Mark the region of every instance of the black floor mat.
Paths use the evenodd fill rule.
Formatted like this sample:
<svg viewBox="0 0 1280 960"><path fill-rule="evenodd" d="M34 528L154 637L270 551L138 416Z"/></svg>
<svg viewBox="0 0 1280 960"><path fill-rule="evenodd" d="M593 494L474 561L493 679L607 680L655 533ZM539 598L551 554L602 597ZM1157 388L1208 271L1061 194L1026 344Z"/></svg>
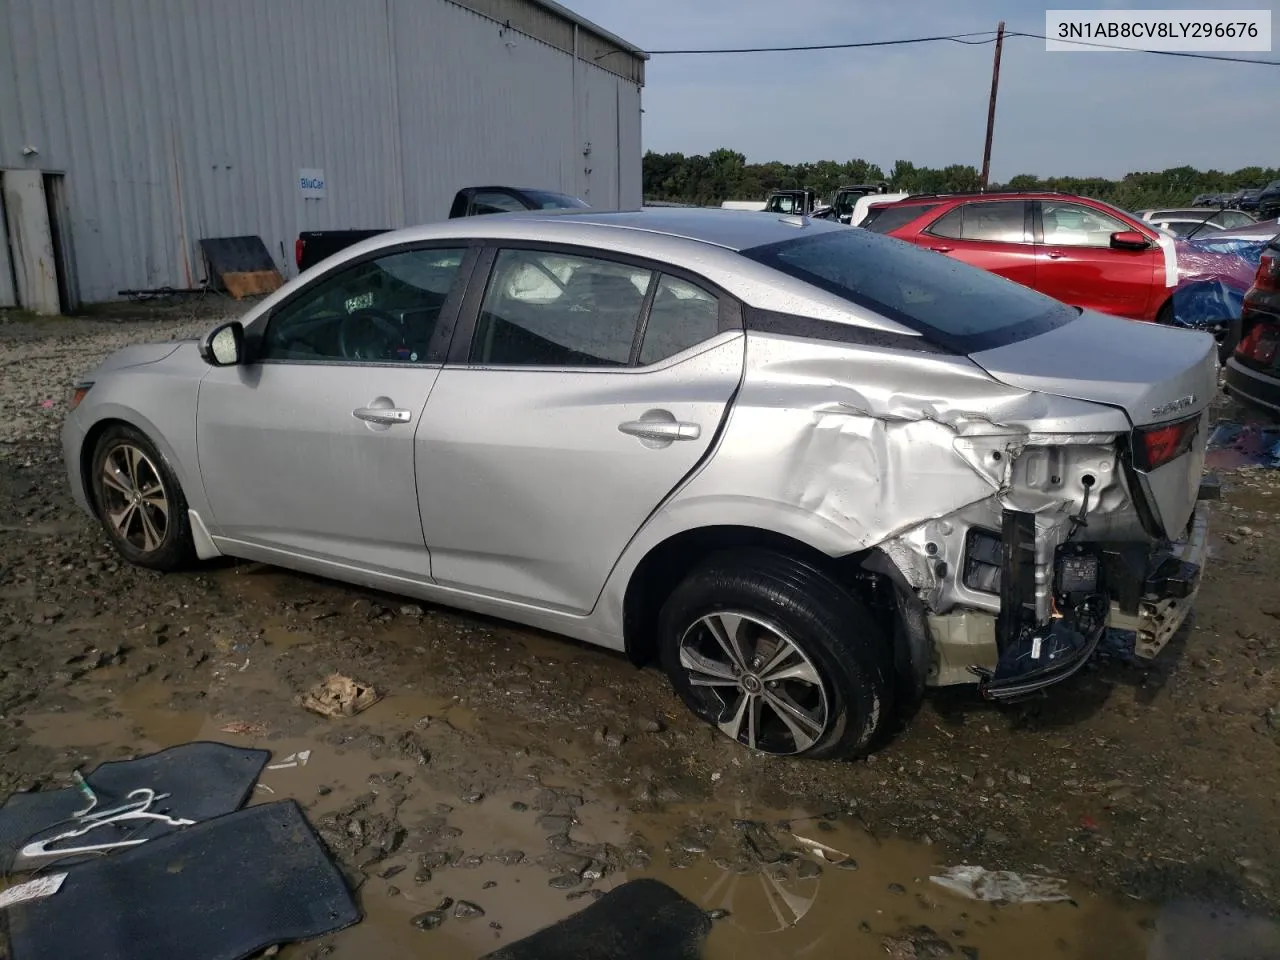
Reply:
<svg viewBox="0 0 1280 960"><path fill-rule="evenodd" d="M483 960L697 960L712 923L704 912L669 886L653 879L638 879L619 886L595 903L569 918L487 955Z"/></svg>
<svg viewBox="0 0 1280 960"><path fill-rule="evenodd" d="M270 756L269 751L237 748L213 742L192 742L136 759L103 763L84 778L100 799L96 809L103 810L121 803L132 789L149 788L172 796L156 803L154 810L162 810L173 817L202 821L233 812L243 804ZM57 832L52 829L86 806L86 799L74 788L13 794L0 809L0 871L12 870L17 851L29 841ZM103 827L86 836L84 843L110 842L113 827ZM159 837L175 828L152 822L136 836ZM61 867L75 861L59 861Z"/></svg>
<svg viewBox="0 0 1280 960"><path fill-rule="evenodd" d="M12 960L241 960L276 944L313 938L357 922L361 918L342 877L293 800L252 807L174 832L155 840L70 870L60 890L46 898L7 909Z"/></svg>

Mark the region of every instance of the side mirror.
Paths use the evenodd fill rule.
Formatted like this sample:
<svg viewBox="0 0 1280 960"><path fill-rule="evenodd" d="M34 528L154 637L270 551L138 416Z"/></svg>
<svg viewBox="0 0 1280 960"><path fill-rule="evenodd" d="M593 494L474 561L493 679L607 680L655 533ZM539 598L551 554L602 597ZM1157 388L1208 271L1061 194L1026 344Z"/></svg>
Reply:
<svg viewBox="0 0 1280 960"><path fill-rule="evenodd" d="M1121 250L1143 250L1148 248L1151 244L1145 236L1136 231L1120 231L1112 234L1110 238L1110 248Z"/></svg>
<svg viewBox="0 0 1280 960"><path fill-rule="evenodd" d="M238 365L245 360L244 327L240 321L235 320L217 326L202 338L199 347L200 355L210 365L220 367Z"/></svg>

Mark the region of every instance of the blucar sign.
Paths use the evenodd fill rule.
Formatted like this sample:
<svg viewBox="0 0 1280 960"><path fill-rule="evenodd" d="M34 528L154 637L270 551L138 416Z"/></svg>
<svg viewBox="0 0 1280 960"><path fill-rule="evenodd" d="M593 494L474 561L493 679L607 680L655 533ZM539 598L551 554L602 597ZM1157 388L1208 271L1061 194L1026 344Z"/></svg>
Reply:
<svg viewBox="0 0 1280 960"><path fill-rule="evenodd" d="M326 183L323 169L303 168L299 170L299 184L302 196L306 198L324 198L326 194Z"/></svg>

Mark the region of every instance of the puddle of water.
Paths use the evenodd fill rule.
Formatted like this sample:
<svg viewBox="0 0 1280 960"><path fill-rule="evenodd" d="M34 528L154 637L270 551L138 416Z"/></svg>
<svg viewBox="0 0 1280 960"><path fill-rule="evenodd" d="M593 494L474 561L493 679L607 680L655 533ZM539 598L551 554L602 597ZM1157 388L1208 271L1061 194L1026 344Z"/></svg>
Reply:
<svg viewBox="0 0 1280 960"><path fill-rule="evenodd" d="M602 795L581 790L583 803L573 808L572 842L597 850L632 851L640 834L653 857L645 868L621 868L595 884L602 891L643 875L669 883L703 909L729 911L712 925L704 960L747 960L782 957L833 958L884 956L909 933L927 927L955 953L902 952L898 956L964 956L963 946L983 957L1180 960L1280 957L1280 928L1264 920L1192 904L1153 906L1108 900L1072 885L1074 903L994 906L965 899L928 882L943 866L934 849L893 839L879 839L845 821L826 821L801 810L762 810L735 800L639 814ZM368 833L403 828L399 849L369 868L357 896L366 919L329 939L332 960L398 960L429 955L437 960L471 960L578 911L590 902L548 885L552 874L535 860L549 854L548 831L533 800L541 786L506 767L504 786L470 804L434 771L390 752L376 760L365 747L334 747L324 739L336 726L319 720L302 736L280 737L224 734L225 718L164 707L171 690L137 684L119 690L112 702L120 717L89 710L23 717L33 742L53 747L121 748L143 753L199 738L272 749L274 764L297 751L310 750L306 764L264 771L250 803L296 798L326 841L358 862ZM474 733L475 715L454 700L415 693L388 697L360 715L359 724L386 733L388 742L429 715L423 738L457 737L442 726ZM410 921L447 898L478 904L486 914L473 920L450 917L436 930L420 931ZM801 852L800 860L739 871L746 831L783 851ZM800 838L816 841L856 861L858 869L848 871L807 852ZM420 875L422 854L449 850L452 863ZM315 944L282 949L281 960L303 960ZM514 850L525 853L524 861L508 866L493 855ZM253 680L233 671L226 680L251 689Z"/></svg>

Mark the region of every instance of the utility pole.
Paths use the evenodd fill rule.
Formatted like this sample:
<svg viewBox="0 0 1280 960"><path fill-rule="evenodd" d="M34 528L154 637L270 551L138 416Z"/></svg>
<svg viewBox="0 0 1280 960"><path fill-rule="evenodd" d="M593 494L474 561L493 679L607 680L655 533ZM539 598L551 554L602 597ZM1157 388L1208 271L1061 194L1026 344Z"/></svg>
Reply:
<svg viewBox="0 0 1280 960"><path fill-rule="evenodd" d="M981 174L981 189L985 190L988 184L995 115L1005 22L999 21L995 44L994 59L985 142L983 162Z"/></svg>

